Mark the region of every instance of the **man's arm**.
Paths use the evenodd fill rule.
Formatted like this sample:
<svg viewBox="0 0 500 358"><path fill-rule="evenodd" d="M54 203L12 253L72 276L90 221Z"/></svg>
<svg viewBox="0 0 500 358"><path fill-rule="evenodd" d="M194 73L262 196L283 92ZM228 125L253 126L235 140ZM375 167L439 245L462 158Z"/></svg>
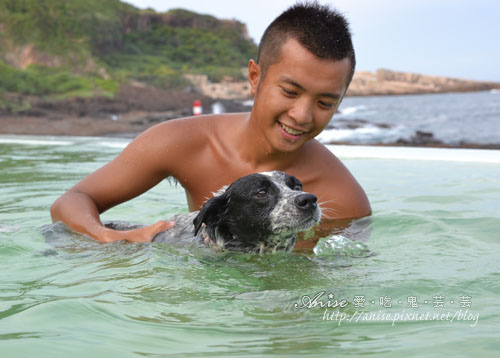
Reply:
<svg viewBox="0 0 500 358"><path fill-rule="evenodd" d="M102 243L106 243L123 240L131 242L149 242L158 233L174 226L174 222L160 221L153 225L138 229L123 231L117 231L105 227L100 220L97 206L93 199L84 193L75 191L71 189L57 199L51 207L51 214L53 222L62 221L74 231L85 234Z"/></svg>
<svg viewBox="0 0 500 358"><path fill-rule="evenodd" d="M122 240L139 242L152 240L156 233L171 228L173 223L162 221L144 228L126 231L117 231L106 228L99 219L99 214L116 205L131 199L143 193L170 175L169 165L175 165L175 161L171 163L172 152L167 149L178 147L177 142L179 134L175 124L164 123L146 131L134 140L112 161L88 176L65 193L55 201L51 208L51 214L53 222L62 221L73 230L85 234L102 243Z"/></svg>

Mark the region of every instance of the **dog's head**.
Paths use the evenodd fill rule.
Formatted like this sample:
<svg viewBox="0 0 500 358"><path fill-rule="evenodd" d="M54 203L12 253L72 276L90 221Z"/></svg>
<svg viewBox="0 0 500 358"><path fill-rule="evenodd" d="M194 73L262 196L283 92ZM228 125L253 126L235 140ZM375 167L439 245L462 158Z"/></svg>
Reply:
<svg viewBox="0 0 500 358"><path fill-rule="evenodd" d="M225 191L218 193L204 204L194 221L195 232L205 243L229 250L247 252L259 252L283 250L290 251L294 246L296 233L309 229L321 219L321 211L317 203L317 198L312 194L303 192L301 182L296 178L283 172L274 171L257 174L252 174L241 178L232 183Z"/></svg>

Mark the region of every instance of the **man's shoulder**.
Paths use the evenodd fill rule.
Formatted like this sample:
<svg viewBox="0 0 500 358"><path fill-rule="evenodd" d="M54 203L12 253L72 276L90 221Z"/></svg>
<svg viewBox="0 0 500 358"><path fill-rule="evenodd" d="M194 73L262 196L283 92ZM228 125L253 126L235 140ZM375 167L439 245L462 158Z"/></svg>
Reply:
<svg viewBox="0 0 500 358"><path fill-rule="evenodd" d="M220 147L220 143L227 138L227 133L232 133L231 126L241 115L222 114L218 115L207 115L173 119L161 123L151 127L142 133L129 145L128 152L141 153L145 160L167 168L164 170L175 176L180 172L185 172L188 163L199 165L210 165L213 151Z"/></svg>
<svg viewBox="0 0 500 358"><path fill-rule="evenodd" d="M305 165L308 166L319 168L328 172L338 175L339 170L342 171L346 171L347 169L333 152L320 142L316 140L312 140L304 147L303 156Z"/></svg>
<svg viewBox="0 0 500 358"><path fill-rule="evenodd" d="M151 134L162 137L170 137L174 135L176 136L171 139L193 140L202 139L206 136L204 134L211 136L216 132L222 129L227 129L227 125L246 115L245 113L236 113L234 114L213 114L173 119L165 121L150 128L144 133L151 132ZM176 135L182 135L181 139ZM191 135L194 133L198 135Z"/></svg>
<svg viewBox="0 0 500 358"><path fill-rule="evenodd" d="M208 115L204 116L199 116L180 118L167 120L151 127L139 135L137 139L150 144L161 144L169 146L173 143L180 145L183 143L189 143L191 145L197 142L203 142L205 139L205 133L211 131L215 123L220 121L220 116L216 115Z"/></svg>
<svg viewBox="0 0 500 358"><path fill-rule="evenodd" d="M154 125L137 136L125 149L123 153L130 156L140 156L143 162L151 163L151 167L161 167L166 172L172 174L178 166L182 165L183 161L190 157L196 157L203 149L206 144L208 136L206 128L206 119L195 117L185 117L187 118L173 119Z"/></svg>

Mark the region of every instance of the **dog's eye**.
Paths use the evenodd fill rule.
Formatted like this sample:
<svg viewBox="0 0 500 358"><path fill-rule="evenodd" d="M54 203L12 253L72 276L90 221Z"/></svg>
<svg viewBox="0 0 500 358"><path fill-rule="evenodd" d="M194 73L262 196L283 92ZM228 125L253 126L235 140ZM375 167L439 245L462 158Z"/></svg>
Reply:
<svg viewBox="0 0 500 358"><path fill-rule="evenodd" d="M296 184L293 188L294 191L302 191L302 185L297 184L297 186Z"/></svg>
<svg viewBox="0 0 500 358"><path fill-rule="evenodd" d="M260 190L256 192L255 196L258 198L263 198L267 196L268 192L266 189L260 189Z"/></svg>

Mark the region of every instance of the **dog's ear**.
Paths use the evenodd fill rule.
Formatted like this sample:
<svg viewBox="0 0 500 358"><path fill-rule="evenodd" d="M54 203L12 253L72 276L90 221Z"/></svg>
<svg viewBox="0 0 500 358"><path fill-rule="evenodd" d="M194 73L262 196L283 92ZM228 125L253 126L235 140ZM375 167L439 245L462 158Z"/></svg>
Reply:
<svg viewBox="0 0 500 358"><path fill-rule="evenodd" d="M203 223L210 227L216 227L224 216L227 210L228 204L228 200L225 194L209 199L203 206L193 221L195 228L195 235L197 235L202 226Z"/></svg>

